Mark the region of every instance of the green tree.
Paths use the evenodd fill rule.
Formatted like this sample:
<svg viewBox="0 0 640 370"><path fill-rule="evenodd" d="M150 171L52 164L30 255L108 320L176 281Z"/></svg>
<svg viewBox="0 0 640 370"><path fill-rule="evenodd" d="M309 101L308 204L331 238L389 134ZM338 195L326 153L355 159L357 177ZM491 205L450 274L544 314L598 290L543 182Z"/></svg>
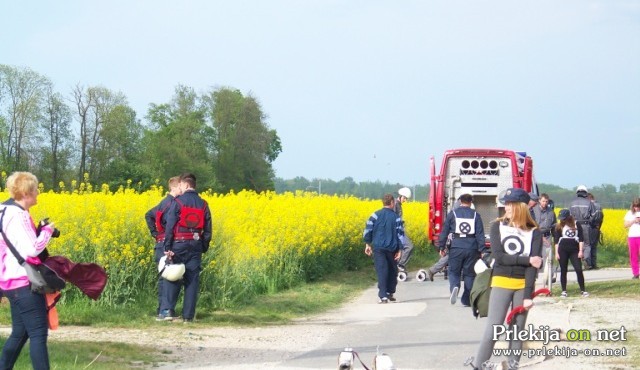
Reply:
<svg viewBox="0 0 640 370"><path fill-rule="evenodd" d="M204 97L207 108L207 112L211 118L213 126L213 139L214 151L213 156L214 170L222 191L226 192L232 190L251 189L257 191L274 190L274 176L272 164L282 150L282 145L276 131L270 128L265 121L266 117L256 98L250 95L245 97L239 90L224 88L217 88Z"/></svg>
<svg viewBox="0 0 640 370"><path fill-rule="evenodd" d="M102 136L105 144L100 150L99 158L101 158L102 165L99 177L95 179L97 183L106 183L113 189L125 184L130 180L136 184L140 183L146 188L152 183L153 177L150 170L142 164L141 158L143 153L142 148L143 126L136 117L136 112L127 105L116 105L106 113L103 128Z"/></svg>
<svg viewBox="0 0 640 370"><path fill-rule="evenodd" d="M44 110L44 114L40 123L40 134L42 146L39 151L40 154L36 160L37 166L36 174L40 180L45 184L45 188L54 189L58 188L59 182L71 178L72 156L73 152L71 146L73 140L73 136L70 128L70 124L72 120L72 114L70 109L64 102L62 95L53 91L52 84L46 88L46 100Z"/></svg>
<svg viewBox="0 0 640 370"><path fill-rule="evenodd" d="M0 122L0 158L2 167L9 172L17 170L29 170L34 155L37 155L31 150L39 146L35 136L37 129L37 123L41 119L46 87L52 83L47 78L28 68L17 68L6 65L0 65L0 94L2 98L0 102L0 114L2 118Z"/></svg>
<svg viewBox="0 0 640 370"><path fill-rule="evenodd" d="M211 188L216 189L216 178L211 164L213 155L212 130L207 124L205 110L200 99L192 88L180 85L176 87L174 95L170 103L162 104L151 104L147 116L150 126L145 132L144 144L146 155L145 166L149 168L155 177L160 183L164 183L166 179L184 172L192 172L197 176L199 189Z"/></svg>

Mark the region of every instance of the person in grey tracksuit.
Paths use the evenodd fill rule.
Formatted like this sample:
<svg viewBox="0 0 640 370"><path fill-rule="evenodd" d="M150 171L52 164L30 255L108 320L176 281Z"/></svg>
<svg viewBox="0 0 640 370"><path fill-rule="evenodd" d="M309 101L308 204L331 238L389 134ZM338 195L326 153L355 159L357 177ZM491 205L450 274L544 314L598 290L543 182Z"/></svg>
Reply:
<svg viewBox="0 0 640 370"><path fill-rule="evenodd" d="M543 259L545 259L549 256L551 263L551 272L553 272L553 247L552 232L557 222L556 216L553 210L549 205L549 195L543 192L539 197L538 204L532 208L532 215L537 224L542 235L543 247ZM543 266L540 270L544 270L544 263Z"/></svg>

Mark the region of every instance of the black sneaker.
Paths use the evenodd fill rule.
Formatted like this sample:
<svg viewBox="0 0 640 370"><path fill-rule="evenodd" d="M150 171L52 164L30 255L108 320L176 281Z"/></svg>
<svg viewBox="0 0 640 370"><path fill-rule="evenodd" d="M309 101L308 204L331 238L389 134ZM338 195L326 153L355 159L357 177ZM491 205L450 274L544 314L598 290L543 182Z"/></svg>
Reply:
<svg viewBox="0 0 640 370"><path fill-rule="evenodd" d="M388 297L388 300L392 302L396 302L397 301L393 294L388 294L387 299Z"/></svg>
<svg viewBox="0 0 640 370"><path fill-rule="evenodd" d="M432 282L434 281L434 276L435 274L430 270L427 271L429 280Z"/></svg>

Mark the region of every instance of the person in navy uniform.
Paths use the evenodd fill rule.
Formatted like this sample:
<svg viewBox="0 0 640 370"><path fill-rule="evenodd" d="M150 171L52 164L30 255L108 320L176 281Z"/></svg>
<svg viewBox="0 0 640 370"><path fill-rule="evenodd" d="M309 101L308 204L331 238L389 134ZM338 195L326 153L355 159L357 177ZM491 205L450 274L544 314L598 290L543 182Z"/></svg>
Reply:
<svg viewBox="0 0 640 370"><path fill-rule="evenodd" d="M164 247L166 218L164 214L170 207L175 200L175 198L181 194L180 187L180 176L173 176L168 181L169 192L163 200L157 205L145 213L145 220L151 235L155 239L156 243L154 249L154 258L156 266L164 255ZM162 285L164 281L163 277L159 277L158 282L158 300L157 315L161 314L160 313L161 297L163 292Z"/></svg>
<svg viewBox="0 0 640 370"><path fill-rule="evenodd" d="M584 269L588 270L597 268L595 257L595 251L592 257L591 244L589 237L590 233L591 223L596 212L595 205L587 198L588 191L585 185L579 185L576 190L576 197L571 202L569 209L571 215L576 222L576 225L582 229L584 237Z"/></svg>
<svg viewBox="0 0 640 370"><path fill-rule="evenodd" d="M397 261L399 260L403 244L404 234L403 220L394 210L395 200L392 194L385 194L383 197L383 208L373 213L366 222L363 238L365 245L364 253L368 256L373 256L374 264L378 279L378 303L396 302L395 294L397 285Z"/></svg>
<svg viewBox="0 0 640 370"><path fill-rule="evenodd" d="M199 289L199 277L202 261L202 254L208 250L212 236L212 217L208 204L199 195L196 191L196 176L190 172L180 175L180 189L182 193L174 202L166 213L166 225L164 245L164 253L172 263L185 263L185 272L182 279L174 282L166 280L163 284L163 292L160 313L160 317L166 320L172 320L181 287L184 286L184 298L182 314L185 323L194 321Z"/></svg>
<svg viewBox="0 0 640 370"><path fill-rule="evenodd" d="M474 198L469 194L464 194L459 197L460 206L449 212L443 224L443 228L440 233L438 244L441 256L446 255L445 248L448 235L453 232L448 262L448 275L451 295L450 299L451 305L456 303L461 281L464 277L464 291L460 302L465 306L470 306L470 294L475 276L474 265L481 255L486 252L484 229L481 217L471 206Z"/></svg>

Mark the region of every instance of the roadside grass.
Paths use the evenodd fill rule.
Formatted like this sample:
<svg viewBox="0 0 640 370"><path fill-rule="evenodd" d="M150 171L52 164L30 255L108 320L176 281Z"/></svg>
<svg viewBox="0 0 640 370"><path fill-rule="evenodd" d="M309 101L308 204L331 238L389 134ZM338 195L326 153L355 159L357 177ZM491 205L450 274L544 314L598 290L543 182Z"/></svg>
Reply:
<svg viewBox="0 0 640 370"><path fill-rule="evenodd" d="M322 312L339 307L343 303L355 297L363 290L375 283L376 279L373 266L354 271L337 273L312 283L303 283L290 290L258 297L251 302L233 309L210 312L199 312L194 327L220 326L256 326L274 324L285 324L293 319ZM147 368L152 367L160 361L167 361L169 354L153 348L124 343L97 341L63 341L49 340L49 352L52 369L102 369ZM99 327L142 328L157 327L162 330L169 329L166 322L155 322L155 310L157 299L154 292L140 299L139 304L131 304L118 308L103 309L89 301L85 304L61 305L57 307L60 320L60 330L64 330L64 325L94 326ZM9 306L7 299L3 299L0 305L0 325L7 327L11 325ZM31 369L28 346L27 342L14 369ZM0 335L0 345L4 346L6 335Z"/></svg>
<svg viewBox="0 0 640 370"><path fill-rule="evenodd" d="M640 298L640 282L637 280L630 280L601 281L597 282L588 282L586 288L590 295L590 298L625 298L636 299ZM579 297L580 291L578 284L574 282L567 285L567 291L570 297ZM554 284L552 291L553 296L560 297L561 289L559 284Z"/></svg>
<svg viewBox="0 0 640 370"><path fill-rule="evenodd" d="M48 345L51 368L60 370L83 369L116 370L130 368L151 367L164 357L156 350L128 343L100 342L70 341L59 342L49 340ZM19 370L25 370L32 369L29 353L29 347L28 342L23 349L14 369ZM6 338L0 336L0 345L4 346Z"/></svg>
<svg viewBox="0 0 640 370"><path fill-rule="evenodd" d="M629 257L627 247L605 248L599 245L597 255L597 259L599 267L629 267Z"/></svg>

